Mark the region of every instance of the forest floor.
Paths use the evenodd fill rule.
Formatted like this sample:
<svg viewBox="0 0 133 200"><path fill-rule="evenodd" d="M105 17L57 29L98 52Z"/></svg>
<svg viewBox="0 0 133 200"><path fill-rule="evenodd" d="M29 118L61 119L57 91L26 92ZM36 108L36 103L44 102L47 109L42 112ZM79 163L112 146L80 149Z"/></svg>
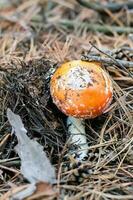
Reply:
<svg viewBox="0 0 133 200"><path fill-rule="evenodd" d="M67 1L63 0L22 0L16 1L2 0L0 3L0 197L5 200L4 195L13 188L27 184L27 180L25 180L20 172L21 161L14 149L17 143L16 135L11 134L11 127L7 119L7 108L9 108L21 117L30 138L35 140L42 145L56 171L57 182L54 186L58 191L58 195L44 198L45 195L40 197L39 195L32 199L54 199L74 200L83 199L88 200L133 199L133 3L126 3L129 1L113 1L105 0L99 1L71 0ZM108 112L92 120L86 120L85 124L90 153L95 155L82 164L82 168L94 169L90 174L79 183L71 180L75 170L78 170L78 166L65 172L63 169L64 157L68 151L67 140L66 116L60 112L52 102L49 89L49 85L50 77L48 77L50 69L58 67L63 63L70 60L83 58L83 55L87 55L92 59L94 55L98 58L103 60L102 64L103 68L107 71L112 79L113 85L113 100L108 110ZM75 162L72 158L69 162ZM106 62L108 58L111 62ZM76 180L80 177L80 172Z"/></svg>

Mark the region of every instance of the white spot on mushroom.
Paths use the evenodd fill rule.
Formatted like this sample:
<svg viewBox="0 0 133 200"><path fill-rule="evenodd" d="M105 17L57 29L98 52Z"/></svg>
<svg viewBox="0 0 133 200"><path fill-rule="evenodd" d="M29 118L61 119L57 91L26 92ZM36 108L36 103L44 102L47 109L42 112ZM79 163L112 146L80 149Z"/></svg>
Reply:
<svg viewBox="0 0 133 200"><path fill-rule="evenodd" d="M81 66L77 66L73 68L69 71L69 72L60 78L58 79L57 83L57 87L61 87L63 89L69 88L74 89L81 90L87 87L89 86L87 85L91 85L93 84L93 80L91 78L90 74L87 69L83 68L79 67Z"/></svg>
<svg viewBox="0 0 133 200"><path fill-rule="evenodd" d="M99 105L98 110L101 110L102 107L100 106Z"/></svg>
<svg viewBox="0 0 133 200"><path fill-rule="evenodd" d="M79 106L84 108L86 106L83 104L79 104L81 105Z"/></svg>

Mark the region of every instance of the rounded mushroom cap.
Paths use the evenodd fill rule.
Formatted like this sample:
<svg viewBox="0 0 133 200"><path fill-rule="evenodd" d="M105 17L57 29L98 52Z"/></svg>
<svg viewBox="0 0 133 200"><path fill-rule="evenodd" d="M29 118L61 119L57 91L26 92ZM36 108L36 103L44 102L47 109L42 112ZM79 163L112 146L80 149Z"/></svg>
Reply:
<svg viewBox="0 0 133 200"><path fill-rule="evenodd" d="M53 101L60 110L64 113L69 116L72 116L80 118L93 118L103 113L108 107L112 99L113 88L112 87L112 83L110 79L108 74L102 69L99 63L77 60L76 60L69 62L65 63L58 68L54 74L51 79L50 86L51 95L53 99Z"/></svg>

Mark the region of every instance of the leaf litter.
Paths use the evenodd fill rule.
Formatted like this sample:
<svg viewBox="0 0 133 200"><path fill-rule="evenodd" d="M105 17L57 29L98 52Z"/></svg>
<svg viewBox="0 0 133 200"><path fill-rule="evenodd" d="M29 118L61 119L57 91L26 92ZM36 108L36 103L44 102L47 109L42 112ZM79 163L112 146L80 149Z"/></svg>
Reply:
<svg viewBox="0 0 133 200"><path fill-rule="evenodd" d="M8 108L7 111L7 117L12 127L12 133L14 133L17 137L18 143L15 149L21 160L21 168L20 170L23 175L31 184L24 190L16 194L11 195L10 198L11 200L16 199L20 200L25 198L33 194L36 190L36 184L41 182L45 183L45 187L43 187L42 191L48 190L48 195L50 191L54 193L52 190L52 187L48 184L52 184L56 182L55 168L52 166L44 151L43 152L43 147L37 142L30 139L27 135L27 130L25 129L21 119L20 116L15 114Z"/></svg>
<svg viewBox="0 0 133 200"><path fill-rule="evenodd" d="M92 47L89 41L104 52L109 50L109 54L120 61L133 62L133 27L132 29L133 19L132 10L126 6L116 12L106 9L111 2L107 0L99 1L102 5L103 12L96 11L97 2L95 0L92 7L88 9L77 2L89 2L84 0L80 1L71 0L67 2L64 0L40 1L24 0L20 1L2 1L2 9L0 6L0 25L1 29L0 36L0 127L0 158L1 156L0 165L0 194L1 196L11 189L25 186L27 182L20 174L20 168L21 162L13 148L17 145L17 139L14 134L10 135L11 129L6 117L7 108L10 108L21 117L27 131L27 135L31 140L35 140L43 147L56 171L60 199L82 199L86 200L91 199L95 200L112 199L133 199L133 141L132 143L133 131L132 119L133 113L133 80L128 74L133 72L133 66L127 68L128 72L114 64L110 64L106 63L107 57ZM69 149L67 145L67 130L65 124L66 118L52 103L49 91L49 68L51 72L62 63L74 59L80 59L82 55L87 55L92 56L98 55L98 59L104 60L103 67L109 73L114 85L114 94L113 101L107 113L94 120L86 120L86 129L90 155L86 163L84 163L79 167L75 167L75 160L68 161L73 165L71 169L64 172L63 166L64 162L64 157L67 153ZM89 169L94 171L84 178L79 175L75 181L73 175L85 168ZM82 183L78 182L82 177ZM42 197L35 197L40 200ZM115 4L120 2L114 1Z"/></svg>

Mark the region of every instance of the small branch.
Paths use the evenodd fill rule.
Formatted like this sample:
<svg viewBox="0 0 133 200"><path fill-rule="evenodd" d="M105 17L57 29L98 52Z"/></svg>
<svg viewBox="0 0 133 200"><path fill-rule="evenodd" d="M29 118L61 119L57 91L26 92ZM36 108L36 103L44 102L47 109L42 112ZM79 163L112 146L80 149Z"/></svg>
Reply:
<svg viewBox="0 0 133 200"><path fill-rule="evenodd" d="M116 62L113 62L115 61L110 58L104 58L97 56L87 55L83 55L81 59L84 60L92 61L101 62L109 64L116 64ZM115 60L123 65L125 66L123 67L129 68L133 67L133 62L126 61L117 59L115 59Z"/></svg>
<svg viewBox="0 0 133 200"><path fill-rule="evenodd" d="M115 65L120 67L127 72L129 76L133 78L133 74L129 71L127 69L122 63L121 60L119 62L117 59L113 58L114 57L105 52L100 49L90 42L90 43L92 46L93 47L103 54L110 58L114 63Z"/></svg>
<svg viewBox="0 0 133 200"><path fill-rule="evenodd" d="M19 166L21 164L20 160L15 160L17 161L13 160L15 161L6 162L1 165L8 167L17 166Z"/></svg>
<svg viewBox="0 0 133 200"><path fill-rule="evenodd" d="M80 26L82 28L86 28L88 30L96 32L110 33L114 33L114 32L122 34L123 33L133 33L133 28L129 27L124 27L114 26L106 25L92 24L85 22L80 23L76 21L68 20L60 20L59 24L62 26L66 26L68 28L73 29L74 27L78 27Z"/></svg>
<svg viewBox="0 0 133 200"><path fill-rule="evenodd" d="M92 9L98 12L106 13L106 10L108 10L112 12L117 12L122 9L124 8L133 9L133 1L129 1L124 3L110 3L106 4L94 3L91 1L92 2L88 1L80 0L76 0L79 4L90 9Z"/></svg>

